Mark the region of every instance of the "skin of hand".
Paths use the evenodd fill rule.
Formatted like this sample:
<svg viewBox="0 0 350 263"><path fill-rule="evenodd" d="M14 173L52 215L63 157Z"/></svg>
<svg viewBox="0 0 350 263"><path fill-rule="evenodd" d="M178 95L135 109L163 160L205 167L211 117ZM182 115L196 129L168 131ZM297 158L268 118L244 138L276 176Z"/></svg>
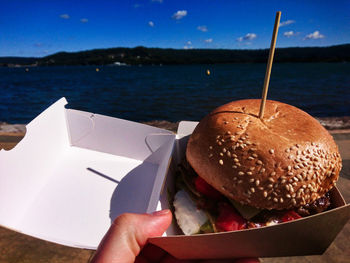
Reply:
<svg viewBox="0 0 350 263"><path fill-rule="evenodd" d="M210 263L218 262L219 263L231 262L246 263L255 263L260 261L257 259L252 259L248 258L244 259L226 260L180 260L173 257L160 248L151 244L147 243L148 238L159 236L161 236L169 226L172 220L172 215L170 210L163 210L148 214L135 214L129 213L123 214L117 217L102 240L94 256L90 262L93 263L144 263L189 263L193 262Z"/></svg>

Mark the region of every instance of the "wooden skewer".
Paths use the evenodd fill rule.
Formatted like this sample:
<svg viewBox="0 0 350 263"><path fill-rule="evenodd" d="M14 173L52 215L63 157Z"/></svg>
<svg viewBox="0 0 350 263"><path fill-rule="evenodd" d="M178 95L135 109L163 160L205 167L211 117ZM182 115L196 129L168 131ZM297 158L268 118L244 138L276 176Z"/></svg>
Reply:
<svg viewBox="0 0 350 263"><path fill-rule="evenodd" d="M281 14L279 10L276 14L275 22L273 32L270 48L267 66L266 71L263 88L262 97L260 106L259 117L261 119L263 118L265 105L266 101L269 83L271 71L273 60L276 43L278 32L279 25Z"/></svg>

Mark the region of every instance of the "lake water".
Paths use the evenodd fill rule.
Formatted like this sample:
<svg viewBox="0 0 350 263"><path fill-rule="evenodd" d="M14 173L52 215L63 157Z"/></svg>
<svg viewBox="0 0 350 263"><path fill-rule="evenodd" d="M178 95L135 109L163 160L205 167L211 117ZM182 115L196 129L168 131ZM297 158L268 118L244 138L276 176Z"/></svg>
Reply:
<svg viewBox="0 0 350 263"><path fill-rule="evenodd" d="M24 68L0 68L0 102L0 121L11 123L28 123L48 106L60 98L65 96L69 103L67 107L135 121L166 120L170 121L189 120L200 120L203 116L216 107L232 100L248 98L260 98L264 79L266 64L228 64L226 65L191 65L169 66L102 66L96 72L96 66L35 67L26 72ZM309 63L303 64L287 63L285 64L274 64L271 77L268 98L291 104L300 108L312 115L320 117L333 116L350 116L350 63ZM205 73L207 68L211 73L208 77Z"/></svg>

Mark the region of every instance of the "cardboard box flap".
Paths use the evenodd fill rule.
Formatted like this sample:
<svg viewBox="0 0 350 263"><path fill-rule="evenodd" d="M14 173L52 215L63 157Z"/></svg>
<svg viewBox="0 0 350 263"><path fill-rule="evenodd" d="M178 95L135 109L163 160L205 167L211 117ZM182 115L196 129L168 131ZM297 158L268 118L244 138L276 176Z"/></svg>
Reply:
<svg viewBox="0 0 350 263"><path fill-rule="evenodd" d="M116 118L70 109L69 108L66 112L69 130L70 144L74 146L94 150L120 156L123 156L139 160L143 160L148 157L151 153L157 150L160 146L173 140L175 136L172 132L162 129L149 126L134 122Z"/></svg>
<svg viewBox="0 0 350 263"><path fill-rule="evenodd" d="M0 151L0 225L53 242L76 247L96 248L114 218L122 213L129 212L145 213L155 211L174 144L175 135L171 132L141 124L95 114L65 109L66 99L61 99L42 113L27 126L27 135L12 151Z"/></svg>

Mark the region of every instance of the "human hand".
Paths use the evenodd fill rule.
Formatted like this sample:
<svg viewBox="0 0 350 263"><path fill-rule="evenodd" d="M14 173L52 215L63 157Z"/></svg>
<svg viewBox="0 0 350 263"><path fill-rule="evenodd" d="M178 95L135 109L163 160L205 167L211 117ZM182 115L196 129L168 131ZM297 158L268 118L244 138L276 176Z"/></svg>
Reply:
<svg viewBox="0 0 350 263"><path fill-rule="evenodd" d="M151 244L147 243L148 238L159 236L161 236L169 226L172 220L172 215L170 210L162 210L151 214L135 214L127 213L117 217L104 237L101 242L91 262L92 263L153 263L157 262L162 263L189 263L193 262L212 263L216 262L219 263L231 262L244 263L255 263L260 261L257 259L219 260L207 260L203 261L195 260L179 260L173 257L160 248Z"/></svg>

